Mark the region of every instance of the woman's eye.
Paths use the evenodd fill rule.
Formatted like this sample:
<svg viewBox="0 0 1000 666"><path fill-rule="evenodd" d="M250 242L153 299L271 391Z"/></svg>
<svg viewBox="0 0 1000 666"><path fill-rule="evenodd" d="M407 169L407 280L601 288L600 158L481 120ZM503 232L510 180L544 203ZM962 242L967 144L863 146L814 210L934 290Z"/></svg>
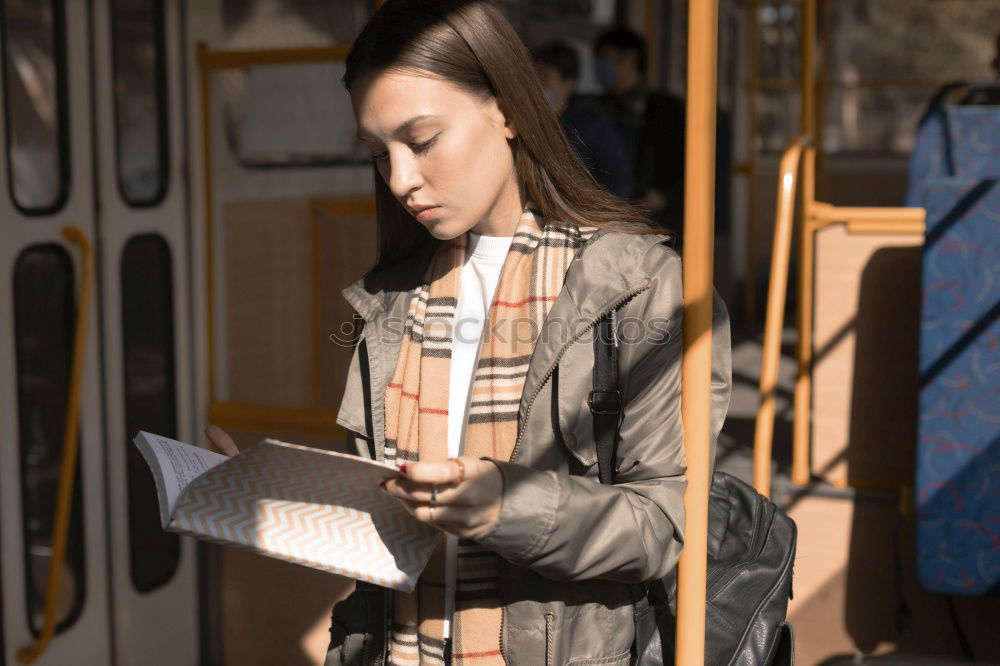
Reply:
<svg viewBox="0 0 1000 666"><path fill-rule="evenodd" d="M437 139L439 135L435 135L428 140L424 142L420 143L411 144L411 148L414 152L421 153L425 151L433 145Z"/></svg>

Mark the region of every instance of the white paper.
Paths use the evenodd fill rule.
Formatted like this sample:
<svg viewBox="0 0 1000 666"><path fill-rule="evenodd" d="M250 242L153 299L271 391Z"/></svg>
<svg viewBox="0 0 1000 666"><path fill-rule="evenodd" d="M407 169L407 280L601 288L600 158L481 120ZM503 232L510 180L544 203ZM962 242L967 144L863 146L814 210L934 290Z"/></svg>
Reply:
<svg viewBox="0 0 1000 666"><path fill-rule="evenodd" d="M155 479L160 505L162 526L166 528L181 493L188 485L206 471L228 460L227 456L151 433L140 431L135 438L135 442L149 465Z"/></svg>

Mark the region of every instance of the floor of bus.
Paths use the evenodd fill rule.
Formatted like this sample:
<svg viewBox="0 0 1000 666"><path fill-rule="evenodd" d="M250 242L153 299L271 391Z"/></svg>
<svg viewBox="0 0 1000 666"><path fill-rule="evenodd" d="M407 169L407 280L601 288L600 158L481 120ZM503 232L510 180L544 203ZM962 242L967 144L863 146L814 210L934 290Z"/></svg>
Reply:
<svg viewBox="0 0 1000 666"><path fill-rule="evenodd" d="M900 515L898 494L837 488L820 481L801 488L789 480L791 449L791 400L794 378L793 329L784 332L776 400L772 497L797 521L798 539L793 596L787 613L796 633L796 664L832 666L861 663L900 664L1000 663L1000 643L995 632L1000 624L1000 598L947 597L926 592L919 586L914 571L914 533L912 516ZM717 451L716 468L750 482L752 477L752 448L761 360L760 336L733 331L733 391L730 409Z"/></svg>

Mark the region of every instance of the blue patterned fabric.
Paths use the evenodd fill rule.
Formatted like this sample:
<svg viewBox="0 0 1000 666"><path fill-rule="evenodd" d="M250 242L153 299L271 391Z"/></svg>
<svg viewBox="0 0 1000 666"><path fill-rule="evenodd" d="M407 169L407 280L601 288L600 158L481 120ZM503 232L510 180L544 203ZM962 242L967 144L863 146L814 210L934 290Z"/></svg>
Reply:
<svg viewBox="0 0 1000 666"><path fill-rule="evenodd" d="M987 106L963 106L933 104L923 118L917 131L916 143L910 162L906 206L923 206L925 188L935 181L946 178L956 178L972 181L1000 178L1000 108Z"/></svg>
<svg viewBox="0 0 1000 666"><path fill-rule="evenodd" d="M919 183L920 200L914 203L927 208L927 228L923 259L923 296L920 337L920 416L916 482L918 575L923 586L937 593L975 595L1000 592L1000 315L1000 185L996 179L946 178ZM982 155L995 154L1000 144L1000 109L992 109L994 133L991 144L979 132L988 125L978 115L975 125L959 133L969 150L954 143L960 173L975 171L996 174L997 164L982 164Z"/></svg>

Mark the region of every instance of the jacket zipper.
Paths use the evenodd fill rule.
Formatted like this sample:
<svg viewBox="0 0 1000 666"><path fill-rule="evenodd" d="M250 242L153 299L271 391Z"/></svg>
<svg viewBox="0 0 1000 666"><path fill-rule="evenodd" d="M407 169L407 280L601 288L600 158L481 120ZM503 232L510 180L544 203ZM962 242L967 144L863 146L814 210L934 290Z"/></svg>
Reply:
<svg viewBox="0 0 1000 666"><path fill-rule="evenodd" d="M525 408L525 416L518 433L516 442L509 460L513 463L518 452L524 432L524 426L527 422L534 401L554 371L562 357L572 344L595 325L599 320L609 312L613 313L622 305L633 297L649 288L652 283L650 279L646 283L627 292L612 304L603 310L596 316L592 318L588 325L580 330L567 342L562 347L554 360L535 388ZM617 336L614 336L614 343L617 347Z"/></svg>
<svg viewBox="0 0 1000 666"><path fill-rule="evenodd" d="M555 630L555 612L548 611L544 614L545 622L545 662L546 666L554 666L554 661L553 653L554 649L554 638L553 634Z"/></svg>
<svg viewBox="0 0 1000 666"><path fill-rule="evenodd" d="M524 430L523 426L527 423L532 404L554 371L562 357L572 344L595 325L599 320L609 312L614 316L614 312L626 302L647 289L652 285L652 281L648 279L645 283L627 292L621 296L612 304L593 317L587 326L578 331L570 340L563 345L556 357L539 382L529 399L525 409L525 416L519 429L517 438L509 460L513 462L517 456ZM500 636L499 641L501 656L505 664L511 664L504 649L503 637L506 621L506 607L500 603L501 611ZM618 343L616 334L613 339L616 347Z"/></svg>

